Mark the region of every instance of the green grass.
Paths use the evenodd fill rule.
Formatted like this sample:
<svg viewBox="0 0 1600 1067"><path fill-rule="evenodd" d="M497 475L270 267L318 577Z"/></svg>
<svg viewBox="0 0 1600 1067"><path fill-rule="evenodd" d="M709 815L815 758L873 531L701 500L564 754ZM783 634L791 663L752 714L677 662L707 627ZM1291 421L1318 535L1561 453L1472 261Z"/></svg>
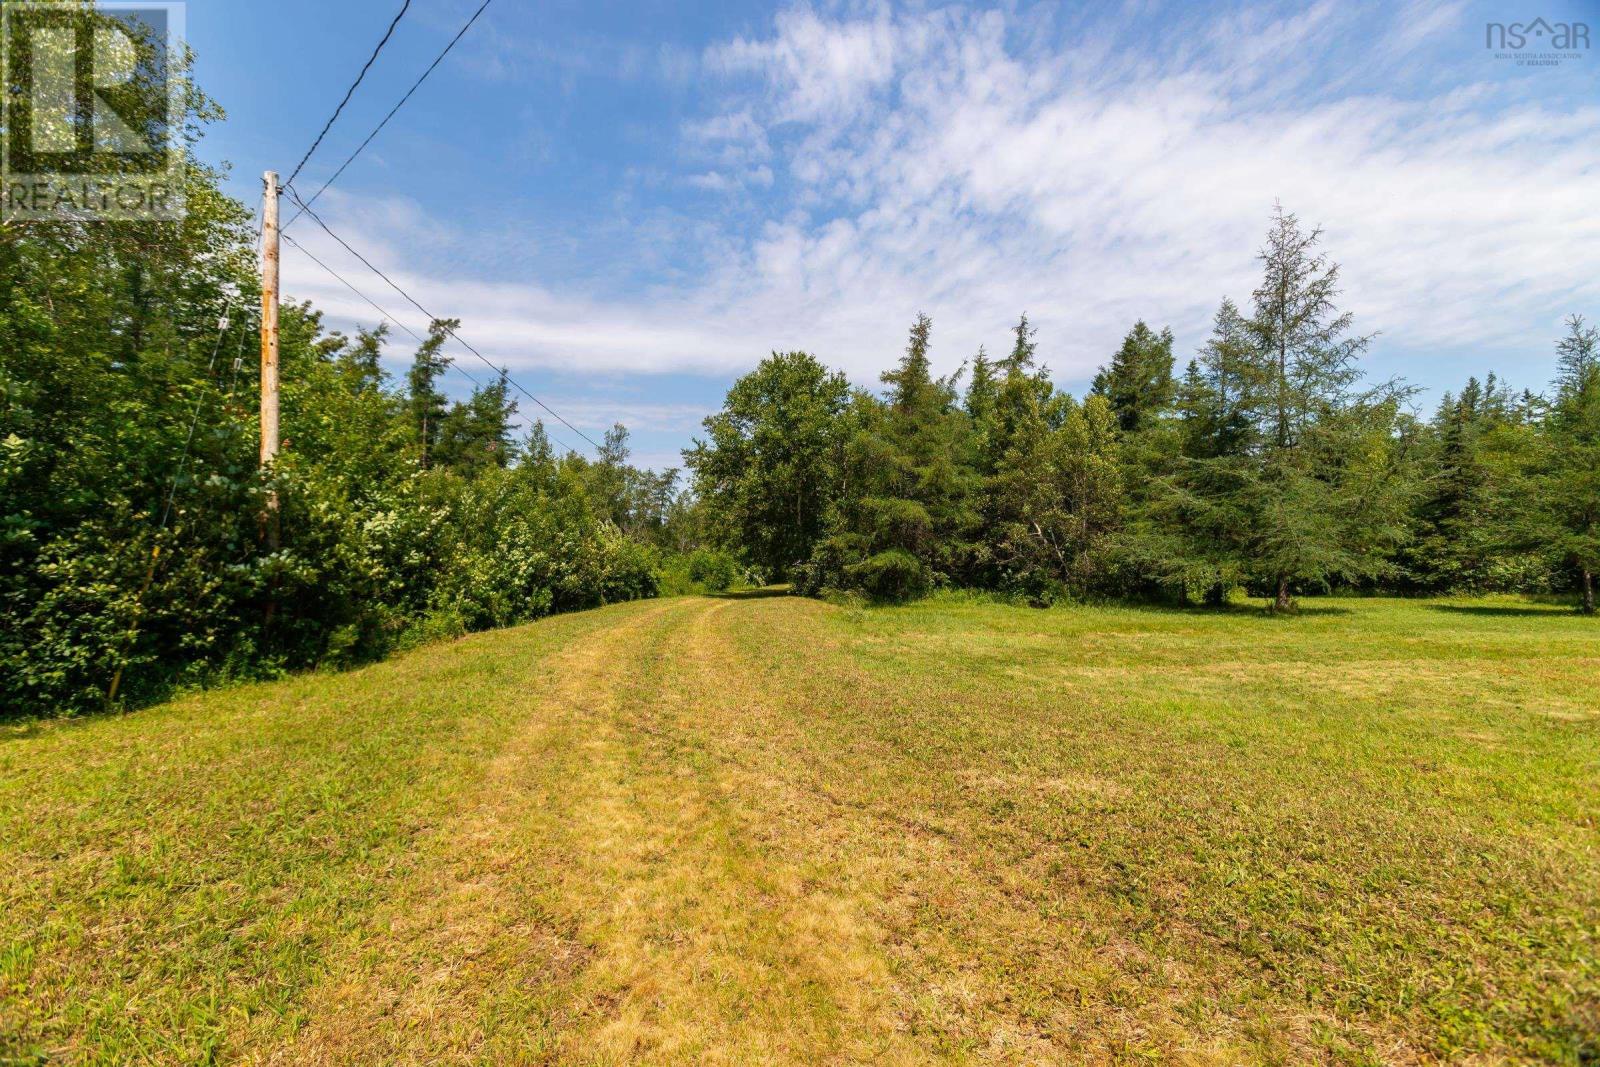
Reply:
<svg viewBox="0 0 1600 1067"><path fill-rule="evenodd" d="M1600 1045L1600 625L1559 608L1510 599L1473 601L1319 600L1299 616L1097 608L1025 609L952 597L897 609L842 608L794 598L745 595L630 604L424 648L367 669L205 694L124 717L13 727L0 746L0 1060L109 1063L772 1062L1596 1062Z"/></svg>

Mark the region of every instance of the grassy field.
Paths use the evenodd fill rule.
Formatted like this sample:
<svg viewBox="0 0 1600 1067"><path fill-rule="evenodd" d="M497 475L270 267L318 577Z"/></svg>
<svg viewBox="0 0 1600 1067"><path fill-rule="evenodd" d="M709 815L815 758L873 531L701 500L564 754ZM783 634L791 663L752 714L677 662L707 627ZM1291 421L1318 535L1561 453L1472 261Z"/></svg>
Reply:
<svg viewBox="0 0 1600 1067"><path fill-rule="evenodd" d="M953 600L859 612L792 597L639 602L430 647L364 670L206 694L124 717L10 728L0 756L0 1061L138 1063L895 1062L1596 1062L1600 1032L1600 623L1524 602L1320 601L1298 618L1125 609L1032 610Z"/></svg>

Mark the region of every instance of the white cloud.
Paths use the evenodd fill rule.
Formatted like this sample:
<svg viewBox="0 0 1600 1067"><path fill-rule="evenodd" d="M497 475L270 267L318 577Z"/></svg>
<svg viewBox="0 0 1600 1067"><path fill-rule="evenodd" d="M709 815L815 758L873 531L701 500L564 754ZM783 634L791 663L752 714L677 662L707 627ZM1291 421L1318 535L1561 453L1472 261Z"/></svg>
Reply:
<svg viewBox="0 0 1600 1067"><path fill-rule="evenodd" d="M700 428L703 419L707 413L703 407L693 404L650 403L611 398L596 399L592 397L558 394L545 398L550 405L577 426L595 435L608 429L619 421L633 433L692 433Z"/></svg>
<svg viewBox="0 0 1600 1067"><path fill-rule="evenodd" d="M1221 296L1247 300L1256 273L1253 258L1274 199L1326 231L1326 249L1341 262L1357 324L1399 347L1543 348L1563 312L1600 297L1600 213L1593 210L1600 167L1600 107L1540 100L1528 79L1509 83L1467 44L1447 88L1408 94L1353 89L1360 63L1392 64L1456 25L1457 10L1414 8L1386 28L1351 24L1344 10L1326 2L1287 18L1242 11L1152 53L1085 33L1053 51L1019 30L1025 15L946 9L832 19L804 6L778 15L771 37L737 38L709 49L703 66L728 78L709 114L684 126L689 185L720 191L775 188L765 219L717 221L720 256L705 275L623 301L519 283L445 281L391 247L383 252L413 285L467 320L466 334L507 364L607 371L742 370L772 349L807 348L866 383L896 357L915 312L931 313L943 366L1006 342L1005 330L1024 309L1042 328L1043 350L1061 377L1082 378L1104 359L1136 316L1175 325L1186 348L1198 343ZM346 217L364 233L423 228L400 204ZM1304 57L1322 48L1340 73L1318 83Z"/></svg>
<svg viewBox="0 0 1600 1067"><path fill-rule="evenodd" d="M827 21L806 6L779 13L775 37L754 41L739 37L708 50L707 67L727 73L753 73L771 82L781 94L783 120L802 122L859 107L873 91L886 85L893 76L899 35L887 17L839 22Z"/></svg>

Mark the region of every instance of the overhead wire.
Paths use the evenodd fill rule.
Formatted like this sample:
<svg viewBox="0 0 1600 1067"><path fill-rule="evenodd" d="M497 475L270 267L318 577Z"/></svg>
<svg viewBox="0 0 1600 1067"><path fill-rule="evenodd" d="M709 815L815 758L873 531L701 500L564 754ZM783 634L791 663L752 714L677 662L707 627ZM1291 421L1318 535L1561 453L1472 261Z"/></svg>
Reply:
<svg viewBox="0 0 1600 1067"><path fill-rule="evenodd" d="M365 150L448 55L494 0L485 0L394 106L360 144L326 181L307 199L306 204L314 204L321 195L342 176L346 170ZM286 229L299 219L304 211L296 213L282 228Z"/></svg>
<svg viewBox="0 0 1600 1067"><path fill-rule="evenodd" d="M293 186L285 185L286 189L303 210L324 232L398 293L404 299L433 322L447 321L433 314L414 297L338 234L306 203ZM506 379L511 386L585 441L598 452L605 451L601 445L531 392L507 375ZM450 327L445 327L445 332L492 370L501 371L491 361Z"/></svg>
<svg viewBox="0 0 1600 1067"><path fill-rule="evenodd" d="M346 106L385 46L386 46L411 5L411 0L404 0L399 12L396 14L382 37L335 109L288 179L291 183L299 174L319 146Z"/></svg>
<svg viewBox="0 0 1600 1067"><path fill-rule="evenodd" d="M380 305L353 283L318 257L293 237L285 233L280 235L321 269L374 309L386 321L392 322L421 345L425 339L397 316ZM458 363L452 362L452 367L478 389L482 389L482 383ZM546 429L545 433L551 441L567 452L577 451ZM510 383L510 379L503 369L496 369L496 376Z"/></svg>

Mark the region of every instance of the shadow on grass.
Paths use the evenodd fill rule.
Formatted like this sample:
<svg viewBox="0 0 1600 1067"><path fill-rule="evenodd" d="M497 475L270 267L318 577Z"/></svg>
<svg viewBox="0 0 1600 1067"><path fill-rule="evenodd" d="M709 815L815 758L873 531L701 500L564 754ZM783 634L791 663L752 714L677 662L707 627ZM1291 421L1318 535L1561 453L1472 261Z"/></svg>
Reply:
<svg viewBox="0 0 1600 1067"><path fill-rule="evenodd" d="M1279 612L1259 602L1231 602L1224 605L1187 605L1151 604L1137 605L1143 609L1170 614L1197 617L1251 617L1268 620L1292 620L1302 618L1346 616L1353 614L1350 608L1337 606L1301 603L1287 612Z"/></svg>
<svg viewBox="0 0 1600 1067"><path fill-rule="evenodd" d="M46 720L35 718L29 718L0 724L0 745L29 739L40 736L45 732ZM80 720L50 720L51 724L57 726L64 723L75 722Z"/></svg>
<svg viewBox="0 0 1600 1067"><path fill-rule="evenodd" d="M753 600L777 597L784 597L792 595L791 588L787 586L769 587L706 594L709 598L727 600Z"/></svg>
<svg viewBox="0 0 1600 1067"><path fill-rule="evenodd" d="M1428 609L1452 614L1488 617L1540 617L1559 616L1584 617L1575 606L1558 604L1527 606L1513 606L1429 604Z"/></svg>
<svg viewBox="0 0 1600 1067"><path fill-rule="evenodd" d="M1111 599L1087 601L1084 606L1127 609L1165 615L1199 618L1255 618L1267 620L1289 620L1318 617L1335 617L1355 614L1355 610L1323 599L1307 597L1297 600L1293 608L1284 612L1275 611L1271 601L1264 599L1234 599L1221 604L1196 602L1178 603L1170 600L1134 598L1123 600Z"/></svg>

